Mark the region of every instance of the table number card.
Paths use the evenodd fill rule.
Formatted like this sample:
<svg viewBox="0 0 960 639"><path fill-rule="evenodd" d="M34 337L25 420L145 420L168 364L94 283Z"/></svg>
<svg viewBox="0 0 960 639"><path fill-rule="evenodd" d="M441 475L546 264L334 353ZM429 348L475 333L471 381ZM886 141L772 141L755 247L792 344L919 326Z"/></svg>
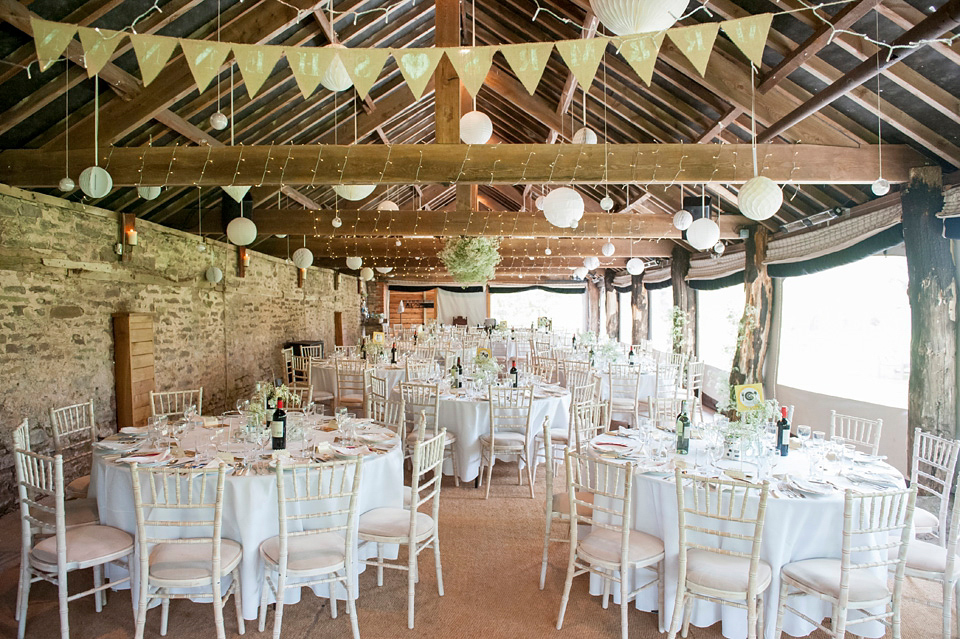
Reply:
<svg viewBox="0 0 960 639"><path fill-rule="evenodd" d="M755 409L762 404L764 400L763 389L761 384L748 384L746 385L737 385L734 387L738 412L743 413L747 411Z"/></svg>

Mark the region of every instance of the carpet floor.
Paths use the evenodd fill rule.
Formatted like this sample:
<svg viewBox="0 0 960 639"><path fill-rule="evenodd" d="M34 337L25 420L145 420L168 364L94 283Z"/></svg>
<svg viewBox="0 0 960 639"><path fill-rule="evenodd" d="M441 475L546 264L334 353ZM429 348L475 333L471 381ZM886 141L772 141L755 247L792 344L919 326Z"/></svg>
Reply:
<svg viewBox="0 0 960 639"><path fill-rule="evenodd" d="M538 476L536 501L529 498L529 488L516 486L516 466L502 463L495 468L491 498L487 502L470 484L455 488L450 480L444 482L440 521L442 562L445 596L438 597L433 552L421 554L421 579L416 592L416 630L406 628L406 573L387 570L383 587L377 588L375 570L369 568L360 575L359 626L362 637L385 639L423 636L451 639L485 637L608 639L620 637L619 609L611 603L609 610L601 609L600 598L588 595L586 575L575 580L562 631L555 628L565 572L566 545L553 544L545 591L538 588L543 532L544 478ZM110 592L105 610L96 615L91 596L70 603L71 636L75 639L120 639L133 636L134 627L129 591ZM321 636L331 638L350 637L350 623L341 604L338 619L330 619L327 601L305 592L300 603L284 608L282 637L293 639ZM16 637L15 611L19 556L19 512L0 517L0 637ZM172 602L168 637L204 639L215 637L211 605L179 600ZM56 589L48 583L32 586L26 638L52 638L60 635ZM904 603L904 639L922 639L940 637L940 610L913 603ZM630 638L660 637L655 615L630 608ZM908 580L906 595L939 603L941 591L930 584ZM148 614L145 638L159 638L160 612L157 608ZM707 628L691 628L690 636L696 639L721 638L720 624ZM71 593L91 586L90 570L71 575ZM231 601L224 614L227 637L238 637ZM247 635L266 636L272 631L273 614L271 609L264 634L257 631L256 622L247 621ZM811 637L825 637L819 631Z"/></svg>

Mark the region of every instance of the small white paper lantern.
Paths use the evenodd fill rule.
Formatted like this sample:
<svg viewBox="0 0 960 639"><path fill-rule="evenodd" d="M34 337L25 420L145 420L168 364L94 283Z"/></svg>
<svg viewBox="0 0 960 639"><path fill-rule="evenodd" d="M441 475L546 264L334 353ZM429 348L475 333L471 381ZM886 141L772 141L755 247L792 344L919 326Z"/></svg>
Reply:
<svg viewBox="0 0 960 639"><path fill-rule="evenodd" d="M140 197L146 200L150 201L156 199L160 194L162 190L160 186L140 186L136 188Z"/></svg>
<svg viewBox="0 0 960 639"><path fill-rule="evenodd" d="M399 207L394 201L390 200L384 200L377 205L377 211L398 211Z"/></svg>
<svg viewBox="0 0 960 639"><path fill-rule="evenodd" d="M369 267L363 267L360 272L360 276L363 281L371 281L374 277L374 271Z"/></svg>
<svg viewBox="0 0 960 639"><path fill-rule="evenodd" d="M722 255L725 251L725 245L720 241L718 241L714 246L713 248L714 252L718 255Z"/></svg>
<svg viewBox="0 0 960 639"><path fill-rule="evenodd" d="M287 234L276 234L273 236L279 239L285 239L287 236Z"/></svg>
<svg viewBox="0 0 960 639"><path fill-rule="evenodd" d="M223 278L223 273L221 269L215 266L211 266L206 269L205 278L208 282L216 284L220 282Z"/></svg>
<svg viewBox="0 0 960 639"><path fill-rule="evenodd" d="M65 192L69 192L73 190L76 186L74 180L67 176L63 178L59 181L58 187L60 191Z"/></svg>
<svg viewBox="0 0 960 639"><path fill-rule="evenodd" d="M535 201L535 205L538 210L543 210L543 204L547 196L541 195L537 197Z"/></svg>
<svg viewBox="0 0 960 639"><path fill-rule="evenodd" d="M326 88L331 91L344 91L352 87L353 83L342 61L337 56L329 66L321 78L320 82ZM325 46L328 48L347 48L339 43L333 43Z"/></svg>
<svg viewBox="0 0 960 639"><path fill-rule="evenodd" d="M552 254L552 250L548 247L546 249L545 247L544 254L548 256L549 256Z"/></svg>
<svg viewBox="0 0 960 639"><path fill-rule="evenodd" d="M606 196L600 200L599 204L602 210L609 211L613 209L615 202L610 196Z"/></svg>
<svg viewBox="0 0 960 639"><path fill-rule="evenodd" d="M783 202L783 193L779 186L771 180L763 176L758 176L749 180L743 185L738 193L739 207L742 214L752 220L759 221L768 219L777 213Z"/></svg>
<svg viewBox="0 0 960 639"><path fill-rule="evenodd" d="M459 123L461 141L466 144L487 144L493 133L493 125L491 119L484 113L475 110L467 113L462 116Z"/></svg>
<svg viewBox="0 0 960 639"><path fill-rule="evenodd" d="M602 253L605 257L609 257L615 254L615 247L612 242L608 241L602 247Z"/></svg>
<svg viewBox="0 0 960 639"><path fill-rule="evenodd" d="M336 216L336 217L332 219L331 223L334 228L340 228L342 225L342 220L338 217L340 216Z"/></svg>
<svg viewBox="0 0 960 639"><path fill-rule="evenodd" d="M643 273L645 269L645 265L643 261L639 258L634 257L628 260L626 264L626 268L627 272L631 275L639 275Z"/></svg>
<svg viewBox="0 0 960 639"><path fill-rule="evenodd" d="M880 196L886 195L890 190L890 185L889 181L881 177L876 180L871 186L871 190L875 195Z"/></svg>
<svg viewBox="0 0 960 639"><path fill-rule="evenodd" d="M687 7L687 0L591 0L590 4L595 14L604 26L616 35L622 36L663 31L672 26L684 13Z"/></svg>
<svg viewBox="0 0 960 639"><path fill-rule="evenodd" d="M596 144L598 140L598 136L593 130L588 127L582 127L575 132L572 138L572 144Z"/></svg>
<svg viewBox="0 0 960 639"><path fill-rule="evenodd" d="M357 201L362 200L372 194L377 185L350 185L338 184L333 186L334 191L342 198L352 201Z"/></svg>
<svg viewBox="0 0 960 639"><path fill-rule="evenodd" d="M679 231L687 231L693 222L693 216L688 210L680 210L674 215L673 224Z"/></svg>
<svg viewBox="0 0 960 639"><path fill-rule="evenodd" d="M83 193L92 198L102 198L109 194L112 189L113 184L111 175L104 168L96 166L86 168L82 171L79 177L79 186Z"/></svg>
<svg viewBox="0 0 960 639"><path fill-rule="evenodd" d="M245 246L250 244L256 239L257 233L257 228L255 224L251 219L242 217L232 219L227 228L227 238L234 244L238 246Z"/></svg>
<svg viewBox="0 0 960 639"><path fill-rule="evenodd" d="M552 225L563 228L574 228L584 214L584 202L582 196L572 188L566 187L560 187L550 192L545 198L543 204L543 209L545 217Z"/></svg>
<svg viewBox="0 0 960 639"><path fill-rule="evenodd" d="M386 274L390 273L393 269L393 267L385 266L377 266L379 267L375 267L377 272L378 272L385 275Z"/></svg>
<svg viewBox="0 0 960 639"><path fill-rule="evenodd" d="M362 258L354 256L346 257L346 264L349 269L354 270L360 269L362 265Z"/></svg>
<svg viewBox="0 0 960 639"><path fill-rule="evenodd" d="M706 250L712 247L719 241L720 235L720 229L716 222L709 218L701 218L694 221L687 230L686 234L687 240L692 247L699 251Z"/></svg>
<svg viewBox="0 0 960 639"><path fill-rule="evenodd" d="M294 265L302 269L308 268L313 265L314 256L311 250L305 247L298 248L293 254L292 258Z"/></svg>
<svg viewBox="0 0 960 639"><path fill-rule="evenodd" d="M573 277L579 280L583 280L587 275L589 271L586 267L581 266L574 269L573 273Z"/></svg>
<svg viewBox="0 0 960 639"><path fill-rule="evenodd" d="M590 256L583 259L583 266L589 270L593 270L599 267L599 259L594 256Z"/></svg>
<svg viewBox="0 0 960 639"><path fill-rule="evenodd" d="M212 113L209 119L210 126L215 130L224 130L229 125L229 121L226 115L219 111Z"/></svg>

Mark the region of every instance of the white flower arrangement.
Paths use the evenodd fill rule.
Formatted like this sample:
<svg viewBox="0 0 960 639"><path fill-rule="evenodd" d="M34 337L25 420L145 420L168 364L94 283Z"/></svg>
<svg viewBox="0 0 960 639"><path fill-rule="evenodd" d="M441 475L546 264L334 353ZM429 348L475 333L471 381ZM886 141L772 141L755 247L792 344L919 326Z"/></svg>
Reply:
<svg viewBox="0 0 960 639"><path fill-rule="evenodd" d="M386 353L386 347L385 343L377 342L372 340L366 341L365 349L368 360L377 361Z"/></svg>
<svg viewBox="0 0 960 639"><path fill-rule="evenodd" d="M588 331L577 334L577 345L587 348L595 346L597 343L597 336L593 331Z"/></svg>
<svg viewBox="0 0 960 639"><path fill-rule="evenodd" d="M495 277L495 268L501 260L499 252L499 242L498 238L482 237L466 237L462 236L458 238L450 238L438 256L454 280L461 283L485 282Z"/></svg>
<svg viewBox="0 0 960 639"><path fill-rule="evenodd" d="M284 384L278 387L271 384L258 382L254 393L251 397L248 410L255 423L263 425L266 420L268 405L278 400L282 400L287 407L296 407L300 405L300 396L292 392L290 388Z"/></svg>
<svg viewBox="0 0 960 639"><path fill-rule="evenodd" d="M480 351L475 358L473 366L473 373L476 378L482 379L489 383L495 381L501 372L502 369L496 358L492 357L485 351Z"/></svg>
<svg viewBox="0 0 960 639"><path fill-rule="evenodd" d="M603 342L596 344L594 348L595 357L599 362L608 363L616 363L621 359L623 352L615 341L607 340Z"/></svg>

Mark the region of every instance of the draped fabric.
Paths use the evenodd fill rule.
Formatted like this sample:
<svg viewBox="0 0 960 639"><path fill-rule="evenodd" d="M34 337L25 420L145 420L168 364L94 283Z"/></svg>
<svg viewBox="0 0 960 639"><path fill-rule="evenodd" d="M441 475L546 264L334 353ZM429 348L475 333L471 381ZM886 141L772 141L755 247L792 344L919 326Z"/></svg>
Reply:
<svg viewBox="0 0 960 639"><path fill-rule="evenodd" d="M437 302L438 306L437 313L438 320L443 324L452 324L453 317L465 317L469 325L481 324L486 316L486 296L481 287L474 287L477 291L450 290L449 287L440 287L437 294Z"/></svg>
<svg viewBox="0 0 960 639"><path fill-rule="evenodd" d="M539 290L552 293L565 294L582 294L586 290L584 285L580 285L565 287L554 286L554 287L536 285L536 286L515 287L505 286L489 286L490 294L505 294L525 292L535 290Z"/></svg>

